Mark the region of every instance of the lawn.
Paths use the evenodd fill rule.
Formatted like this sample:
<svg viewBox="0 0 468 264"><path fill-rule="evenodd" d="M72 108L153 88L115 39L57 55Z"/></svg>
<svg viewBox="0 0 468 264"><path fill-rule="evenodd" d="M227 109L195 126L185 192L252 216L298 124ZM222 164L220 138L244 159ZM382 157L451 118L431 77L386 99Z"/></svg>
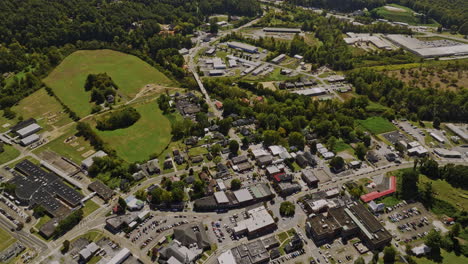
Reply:
<svg viewBox="0 0 468 264"><path fill-rule="evenodd" d="M378 103L371 101L369 101L369 105L366 107L366 111L371 112L377 112L379 113L384 112L389 109L389 108Z"/></svg>
<svg viewBox="0 0 468 264"><path fill-rule="evenodd" d="M1 228L0 229L0 240L2 241L0 244L0 252L7 248L11 245L17 240L8 233L8 232Z"/></svg>
<svg viewBox="0 0 468 264"><path fill-rule="evenodd" d="M394 196L389 196L379 200L378 203L384 203L386 207L391 207L401 202L401 200L400 200Z"/></svg>
<svg viewBox="0 0 468 264"><path fill-rule="evenodd" d="M352 152L354 152L351 146L346 143L342 140L341 139L337 141L334 147L333 151L336 153L344 151L349 150Z"/></svg>
<svg viewBox="0 0 468 264"><path fill-rule="evenodd" d="M396 130L396 127L390 122L386 119L381 117L371 117L364 120L360 120L358 121L359 125L363 127L365 129L374 134L380 134L390 132Z"/></svg>
<svg viewBox="0 0 468 264"><path fill-rule="evenodd" d="M82 137L74 137L73 140L65 141L72 137L77 133L76 126L71 126L65 130L63 135L36 149L32 152L36 154L48 150L53 151L60 155L70 159L75 162L79 164L89 155L83 155L90 151L93 151L93 147L90 145L89 141L87 141Z"/></svg>
<svg viewBox="0 0 468 264"><path fill-rule="evenodd" d="M117 151L118 156L129 162L143 161L148 159L150 155L155 153L159 154L166 148L171 141L171 122L168 117L164 116L158 106L155 102L143 104L134 106L137 111L141 114L141 118L134 124L127 128L110 131L100 131L96 129L97 134L114 149Z"/></svg>
<svg viewBox="0 0 468 264"><path fill-rule="evenodd" d="M283 232L277 235L280 243L284 243L282 242L285 241L288 237L288 236L287 232Z"/></svg>
<svg viewBox="0 0 468 264"><path fill-rule="evenodd" d="M0 152L0 164L3 164L12 160L18 157L20 154L19 150L18 150L12 146L5 144L3 146L4 150L1 154Z"/></svg>
<svg viewBox="0 0 468 264"><path fill-rule="evenodd" d="M441 250L442 262L440 263L459 264L468 263L468 258L462 255L458 256L453 252L448 252L442 249ZM416 263L421 264L435 264L438 262L435 262L424 257L420 258L415 257Z"/></svg>
<svg viewBox="0 0 468 264"><path fill-rule="evenodd" d="M105 236L104 231L92 230L84 234L77 237L72 240L71 241L71 242L75 241L80 238L83 238L88 240L89 241L97 242L99 240Z"/></svg>
<svg viewBox="0 0 468 264"><path fill-rule="evenodd" d="M409 8L402 6L394 4L389 4L389 5L377 8L376 9L377 14L385 19L391 21L407 23L413 25L425 25L438 26L437 22L431 19L428 24L422 24L419 18L414 15L414 11ZM389 8L393 8L393 10L389 10Z"/></svg>
<svg viewBox="0 0 468 264"><path fill-rule="evenodd" d="M88 74L107 73L119 87L118 92L125 102L134 97L146 84L155 84L165 86L170 86L173 82L159 71L137 57L123 53L110 50L84 50L76 52L65 58L61 64L55 68L53 72L48 77L43 80L45 84L52 88L56 95L69 107L81 117L87 116L91 112L92 104L88 103L90 100L90 92L84 91L84 85Z"/></svg>
<svg viewBox="0 0 468 264"><path fill-rule="evenodd" d="M85 202L83 209L83 217L85 217L89 215L93 212L99 208L99 205L94 202L95 201L89 200Z"/></svg>
<svg viewBox="0 0 468 264"><path fill-rule="evenodd" d="M190 157L202 155L204 155L208 153L208 151L206 147L197 147L189 149L188 153Z"/></svg>
<svg viewBox="0 0 468 264"><path fill-rule="evenodd" d="M451 204L457 208L467 210L468 208L468 190L465 190L451 186L449 183L443 180L432 180L428 178L428 177L424 175L420 175L419 180L420 183L431 182L435 193L435 197L439 199L447 202Z"/></svg>

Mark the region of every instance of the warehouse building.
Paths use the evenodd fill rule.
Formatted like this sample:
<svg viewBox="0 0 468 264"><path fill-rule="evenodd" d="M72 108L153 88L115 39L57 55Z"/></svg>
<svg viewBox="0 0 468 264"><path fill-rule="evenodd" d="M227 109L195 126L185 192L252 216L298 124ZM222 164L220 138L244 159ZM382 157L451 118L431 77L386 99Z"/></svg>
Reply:
<svg viewBox="0 0 468 264"><path fill-rule="evenodd" d="M300 33L302 32L300 28L280 28L266 27L262 29L264 30L262 31L266 32L281 33L289 33L293 34Z"/></svg>
<svg viewBox="0 0 468 264"><path fill-rule="evenodd" d="M286 57L286 55L284 54L282 54L278 56L271 60L272 63L277 64L281 63Z"/></svg>
<svg viewBox="0 0 468 264"><path fill-rule="evenodd" d="M426 58L442 57L455 56L461 56L468 55L468 44L461 43L450 40L446 40L422 41L414 37L404 35L396 34L391 34L386 36L389 40L397 45L402 47L419 56Z"/></svg>
<svg viewBox="0 0 468 264"><path fill-rule="evenodd" d="M33 134L21 139L20 142L21 145L26 147L40 140L40 136L36 134Z"/></svg>
<svg viewBox="0 0 468 264"><path fill-rule="evenodd" d="M316 96L325 95L326 93L325 89L324 89L320 87L315 87L317 88L312 88L300 90L292 91L292 93L295 93L301 95L312 96Z"/></svg>
<svg viewBox="0 0 468 264"><path fill-rule="evenodd" d="M468 143L468 133L463 130L462 127L456 126L458 125L450 124L446 124L447 128L450 130L465 141L467 141ZM464 125L465 127L467 126L465 125Z"/></svg>
<svg viewBox="0 0 468 264"><path fill-rule="evenodd" d="M246 52L253 53L258 53L258 47L257 47L247 44L239 42L227 42L228 47L235 49L239 49Z"/></svg>
<svg viewBox="0 0 468 264"><path fill-rule="evenodd" d="M264 206L260 206L260 207L253 209L247 211L248 218L244 220L239 221L233 229L235 234L239 236L242 235L246 235L251 238L254 237L258 237L267 233L273 232L277 227L277 226L273 218L268 211Z"/></svg>
<svg viewBox="0 0 468 264"><path fill-rule="evenodd" d="M83 169L87 170L93 165L94 161L93 159L96 158L101 158L107 156L107 155L108 154L101 150L98 151L90 156L84 160L82 161L81 165Z"/></svg>
<svg viewBox="0 0 468 264"><path fill-rule="evenodd" d="M434 153L443 158L460 158L462 157L461 153L457 151L449 150L441 148L435 148L434 151Z"/></svg>

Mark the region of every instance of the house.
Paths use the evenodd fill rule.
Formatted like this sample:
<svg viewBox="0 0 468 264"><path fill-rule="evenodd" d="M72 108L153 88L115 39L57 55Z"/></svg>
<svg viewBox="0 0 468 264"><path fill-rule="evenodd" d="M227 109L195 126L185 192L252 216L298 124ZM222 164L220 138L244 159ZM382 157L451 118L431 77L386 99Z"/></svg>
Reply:
<svg viewBox="0 0 468 264"><path fill-rule="evenodd" d="M217 101L216 100L215 105L218 110L221 110L223 107L223 103L219 101Z"/></svg>
<svg viewBox="0 0 468 264"><path fill-rule="evenodd" d="M146 164L146 169L148 174L150 175L159 174L161 170L160 171L159 164L159 160L157 159L151 159L153 160L149 160Z"/></svg>
<svg viewBox="0 0 468 264"><path fill-rule="evenodd" d="M293 180L293 176L291 174L283 173L278 173L274 175L273 175L272 179L277 183L284 182L291 182Z"/></svg>
<svg viewBox="0 0 468 264"><path fill-rule="evenodd" d="M262 167L267 166L271 164L272 164L273 160L273 157L270 155L265 155L267 156L262 156L257 159L257 164Z"/></svg>
<svg viewBox="0 0 468 264"><path fill-rule="evenodd" d="M304 155L302 154L298 154L296 157L296 162L300 167L304 168L308 166L308 161Z"/></svg>
<svg viewBox="0 0 468 264"><path fill-rule="evenodd" d="M298 183L282 182L277 185L277 186L279 193L282 196L288 196L298 192L301 191L301 187Z"/></svg>
<svg viewBox="0 0 468 264"><path fill-rule="evenodd" d="M237 156L232 158L231 160L234 165L240 164L241 163L248 162L248 157L244 155L240 155L242 156Z"/></svg>
<svg viewBox="0 0 468 264"><path fill-rule="evenodd" d="M163 165L164 169L169 169L173 168L173 163L172 159L168 158L170 159L167 159L165 160Z"/></svg>
<svg viewBox="0 0 468 264"><path fill-rule="evenodd" d="M411 252L416 256L420 256L428 254L431 250L431 248L424 244L421 245L413 248L412 247Z"/></svg>
<svg viewBox="0 0 468 264"><path fill-rule="evenodd" d="M191 157L191 162L194 163L199 163L203 162L204 158L203 160L203 156L199 155L197 156Z"/></svg>

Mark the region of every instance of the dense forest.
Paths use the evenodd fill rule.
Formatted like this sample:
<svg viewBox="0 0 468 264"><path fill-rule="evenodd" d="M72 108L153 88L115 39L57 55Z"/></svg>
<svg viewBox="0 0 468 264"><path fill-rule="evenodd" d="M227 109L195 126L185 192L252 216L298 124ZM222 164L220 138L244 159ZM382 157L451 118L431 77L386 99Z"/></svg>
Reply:
<svg viewBox="0 0 468 264"><path fill-rule="evenodd" d="M209 15L216 13L246 16L256 16L262 11L256 0L216 0L212 1L202 0L131 0L123 1L101 0L2 0L0 6L0 110L10 107L42 85L40 79L46 75L68 55L79 49L98 49L107 48L135 55L161 70L170 77L183 80L185 72L182 68L183 59L177 50L184 47L189 49L192 45L189 36L196 27L208 21ZM23 78L11 78L4 80L12 73L17 73L23 71L27 73ZM167 33L163 32L161 25L167 25ZM184 80L182 84L191 83Z"/></svg>
<svg viewBox="0 0 468 264"><path fill-rule="evenodd" d="M385 5L385 4L394 3L412 8L414 11L425 14L429 17L437 21L447 28L457 31L457 30L462 34L468 34L468 1L464 0L287 0L287 2L298 5L322 8L348 12L360 9L367 8L368 10Z"/></svg>

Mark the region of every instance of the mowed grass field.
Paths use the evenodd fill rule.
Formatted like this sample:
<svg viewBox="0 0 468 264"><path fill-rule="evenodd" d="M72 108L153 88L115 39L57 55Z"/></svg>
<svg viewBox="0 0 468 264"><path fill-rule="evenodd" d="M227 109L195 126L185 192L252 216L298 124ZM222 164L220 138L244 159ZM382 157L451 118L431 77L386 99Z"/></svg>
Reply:
<svg viewBox="0 0 468 264"><path fill-rule="evenodd" d="M381 117L371 117L364 120L359 120L358 123L361 126L365 129L374 134L380 134L396 130L396 127L390 122L386 119Z"/></svg>
<svg viewBox="0 0 468 264"><path fill-rule="evenodd" d="M164 150L171 141L171 121L165 116L164 116L154 100L149 103L132 106L141 114L141 118L133 125L127 128L110 131L100 131L96 129L95 130L102 139L109 144L112 148L116 150L118 156L127 161L131 162L147 160L152 153L159 153Z"/></svg>
<svg viewBox="0 0 468 264"><path fill-rule="evenodd" d="M1 228L0 229L0 252L7 248L11 245L17 240L13 237L6 231Z"/></svg>
<svg viewBox="0 0 468 264"><path fill-rule="evenodd" d="M420 19L414 15L414 11L412 9L402 6L395 4L388 4L390 5L380 7L375 9L378 15L390 21L407 23L413 25L422 25ZM431 19L429 24L424 25L429 25L438 26L437 22Z"/></svg>
<svg viewBox="0 0 468 264"><path fill-rule="evenodd" d="M90 93L84 90L84 85L88 74L107 73L119 87L118 93L123 97L124 101L133 98L146 84L153 84L165 86L169 86L174 83L162 73L137 57L119 52L108 50L84 50L75 52L63 60L61 64L55 68L49 76L43 80L55 93L63 102L81 117L87 116L91 112Z"/></svg>
<svg viewBox="0 0 468 264"><path fill-rule="evenodd" d="M18 157L20 154L19 150L18 150L12 146L5 144L3 145L4 151L5 152L1 152L0 155L0 164L3 164L12 160Z"/></svg>

